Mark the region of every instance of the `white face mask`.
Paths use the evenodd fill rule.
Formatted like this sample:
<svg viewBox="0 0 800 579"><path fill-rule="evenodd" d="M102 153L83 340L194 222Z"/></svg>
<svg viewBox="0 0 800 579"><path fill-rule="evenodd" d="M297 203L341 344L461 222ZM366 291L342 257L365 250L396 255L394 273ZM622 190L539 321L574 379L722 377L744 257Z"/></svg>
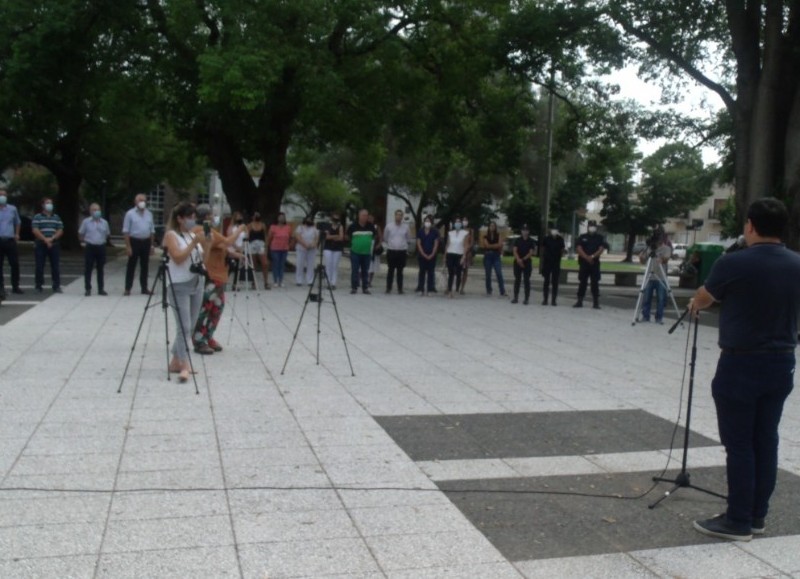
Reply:
<svg viewBox="0 0 800 579"><path fill-rule="evenodd" d="M0 195L0 205L4 205L7 204L7 197L4 195Z"/></svg>
<svg viewBox="0 0 800 579"><path fill-rule="evenodd" d="M48 203L44 205L44 210L48 212L52 212L54 207L52 203Z"/></svg>
<svg viewBox="0 0 800 579"><path fill-rule="evenodd" d="M595 233L597 230L597 228L593 226L589 227L588 228L588 232L591 233Z"/></svg>
<svg viewBox="0 0 800 579"><path fill-rule="evenodd" d="M559 233L557 229L552 229L551 232L550 232L553 237L558 236L558 232Z"/></svg>
<svg viewBox="0 0 800 579"><path fill-rule="evenodd" d="M428 229L432 226L431 222L427 221L425 223L424 221L424 226L427 230Z"/></svg>
<svg viewBox="0 0 800 579"><path fill-rule="evenodd" d="M138 209L143 210L146 208L146 203L145 201L141 201L137 203L137 205Z"/></svg>

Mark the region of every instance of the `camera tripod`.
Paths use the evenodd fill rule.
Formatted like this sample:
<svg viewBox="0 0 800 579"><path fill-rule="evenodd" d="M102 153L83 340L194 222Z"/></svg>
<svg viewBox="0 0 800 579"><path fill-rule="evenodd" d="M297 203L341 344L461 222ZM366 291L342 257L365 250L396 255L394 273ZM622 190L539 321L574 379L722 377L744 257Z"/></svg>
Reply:
<svg viewBox="0 0 800 579"><path fill-rule="evenodd" d="M126 376L148 311L160 303L164 315L165 327L165 348L167 368L167 379L171 381L169 367L170 357L169 318L168 311L170 307L176 309L177 300L175 295L171 277L167 264L170 259L165 249L160 260L158 270L149 293L130 353L118 387L117 393L121 393L123 383ZM195 393L199 395L199 390L191 357L189 344L186 335L186 330L179 314L177 319L188 357L191 373L195 388ZM151 303L158 283L161 282L161 302ZM173 304L168 303L168 285Z"/></svg>
<svg viewBox="0 0 800 579"><path fill-rule="evenodd" d="M230 333L228 339L229 344L232 333L233 320L235 316L237 297L240 292L245 295L246 305L249 305L250 299L250 292L255 292L255 297L258 304L262 322L266 322L260 298L260 291L255 270L253 258L249 240L244 240L242 251L243 257L237 260L236 269L234 276L234 287L233 298L230 309L231 317ZM246 325L249 329L249 315L246 315Z"/></svg>
<svg viewBox="0 0 800 579"><path fill-rule="evenodd" d="M673 487L657 500L648 506L651 510L680 488L691 488L704 493L724 499L726 496L695 485L691 483L690 475L687 469L690 430L694 385L694 380L697 352L697 343L699 320L690 318L689 323L694 325L693 342L690 361L690 374L688 388L687 407L684 431L684 438L682 462L681 469L675 478L653 477L653 482L666 482L673 483ZM677 327L689 312L688 307L667 333L672 334Z"/></svg>
<svg viewBox="0 0 800 579"><path fill-rule="evenodd" d="M634 325L639 321L642 308L644 304L644 299L651 300L653 296L649 295L645 296L645 293L649 291L650 282L654 279L663 287L672 303L675 310L676 316L681 318L677 304L671 289L669 283L666 271L653 250L651 249L649 253L644 276L633 317L632 325Z"/></svg>
<svg viewBox="0 0 800 579"><path fill-rule="evenodd" d="M315 269L314 277L310 286L308 292L302 311L281 371L281 375L283 375L298 335L300 327L308 305L312 301L316 302L317 306L317 326L316 349L316 364L319 365L320 340L321 328L320 330L321 308L323 300L323 282L329 293L330 299L333 306L352 377L355 376L344 333L334 295L323 261L323 253L321 250L319 263ZM323 247L326 235L322 230L320 237L320 247ZM316 288L317 293L313 293Z"/></svg>

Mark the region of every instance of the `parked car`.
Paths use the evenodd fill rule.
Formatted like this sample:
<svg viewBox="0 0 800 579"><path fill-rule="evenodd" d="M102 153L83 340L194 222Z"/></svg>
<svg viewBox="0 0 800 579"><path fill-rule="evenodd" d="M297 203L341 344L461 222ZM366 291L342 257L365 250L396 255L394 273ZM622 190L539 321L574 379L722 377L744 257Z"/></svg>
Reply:
<svg viewBox="0 0 800 579"><path fill-rule="evenodd" d="M682 260L685 259L688 246L682 243L677 243L673 245L672 259L678 259Z"/></svg>

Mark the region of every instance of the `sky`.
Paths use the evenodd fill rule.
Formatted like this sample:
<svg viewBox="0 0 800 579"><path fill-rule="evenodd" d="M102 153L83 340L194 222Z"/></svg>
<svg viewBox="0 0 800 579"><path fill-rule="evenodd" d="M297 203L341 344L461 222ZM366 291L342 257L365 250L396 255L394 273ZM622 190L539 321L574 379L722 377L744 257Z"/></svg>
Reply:
<svg viewBox="0 0 800 579"><path fill-rule="evenodd" d="M617 83L620 87L619 99L631 99L650 109L665 108L660 104L661 90L655 83L647 83L639 78L636 66L628 66L607 77L609 81ZM690 80L685 95L685 101L674 106L678 111L705 117L711 112L722 108L723 104L719 97L711 91ZM646 156L654 152L666 142L662 140L641 140L639 146L642 153ZM717 153L713 148L704 148L702 151L703 159L706 164L715 163L720 159Z"/></svg>

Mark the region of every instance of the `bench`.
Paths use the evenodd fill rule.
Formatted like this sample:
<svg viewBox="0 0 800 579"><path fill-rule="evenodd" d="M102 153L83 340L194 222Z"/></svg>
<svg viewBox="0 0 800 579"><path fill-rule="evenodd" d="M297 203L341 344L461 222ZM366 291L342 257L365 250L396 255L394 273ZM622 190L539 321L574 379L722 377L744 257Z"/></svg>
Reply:
<svg viewBox="0 0 800 579"><path fill-rule="evenodd" d="M637 287L637 280L638 272L614 272L614 285L624 287Z"/></svg>

